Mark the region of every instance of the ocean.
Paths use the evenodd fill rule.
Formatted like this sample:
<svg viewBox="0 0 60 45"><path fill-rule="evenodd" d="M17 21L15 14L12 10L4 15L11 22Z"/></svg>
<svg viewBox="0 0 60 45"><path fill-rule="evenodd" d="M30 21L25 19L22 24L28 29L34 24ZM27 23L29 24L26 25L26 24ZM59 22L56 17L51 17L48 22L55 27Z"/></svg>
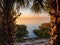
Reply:
<svg viewBox="0 0 60 45"><path fill-rule="evenodd" d="M28 36L29 38L33 38L38 37L33 33L33 29L34 30L39 28L37 27L41 25L37 24L26 24L27 28L28 33L29 31Z"/></svg>
<svg viewBox="0 0 60 45"><path fill-rule="evenodd" d="M30 18L26 18L28 19L20 19L16 21L18 21L17 24L22 25L26 25L27 27L27 31L29 32L28 35L29 38L35 38L36 36L33 32L33 30L38 29L41 24L50 22L50 19L48 18L32 18L34 19Z"/></svg>

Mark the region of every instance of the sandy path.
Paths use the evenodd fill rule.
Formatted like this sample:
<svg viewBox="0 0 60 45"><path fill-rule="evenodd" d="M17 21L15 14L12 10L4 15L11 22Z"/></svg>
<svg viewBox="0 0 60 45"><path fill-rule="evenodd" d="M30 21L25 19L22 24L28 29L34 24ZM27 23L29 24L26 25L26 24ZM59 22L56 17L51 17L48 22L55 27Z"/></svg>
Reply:
<svg viewBox="0 0 60 45"><path fill-rule="evenodd" d="M26 40L25 42L21 43L15 43L18 45L50 45L48 43L50 42L46 39L38 39L36 40Z"/></svg>

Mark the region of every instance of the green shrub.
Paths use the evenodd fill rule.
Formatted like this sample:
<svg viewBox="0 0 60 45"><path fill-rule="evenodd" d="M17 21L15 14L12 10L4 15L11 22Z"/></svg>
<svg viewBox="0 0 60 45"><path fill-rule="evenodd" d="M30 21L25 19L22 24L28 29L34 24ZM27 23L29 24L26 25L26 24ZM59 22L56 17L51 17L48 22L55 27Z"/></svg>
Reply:
<svg viewBox="0 0 60 45"><path fill-rule="evenodd" d="M26 36L27 36L28 30L27 32L27 27L24 25L17 25L17 28L16 33L17 31L16 36L16 40L19 41L17 42L22 41L23 37Z"/></svg>
<svg viewBox="0 0 60 45"><path fill-rule="evenodd" d="M37 29L33 30L34 34L40 38L49 38L50 37L49 32L51 30L51 26L50 23L43 23L40 27L39 25L39 29Z"/></svg>

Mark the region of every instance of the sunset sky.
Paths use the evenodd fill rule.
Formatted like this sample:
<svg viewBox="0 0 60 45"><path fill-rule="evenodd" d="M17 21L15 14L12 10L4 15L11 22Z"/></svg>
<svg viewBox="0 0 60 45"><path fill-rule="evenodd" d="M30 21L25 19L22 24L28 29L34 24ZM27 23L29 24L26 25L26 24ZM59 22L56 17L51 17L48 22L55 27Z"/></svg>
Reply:
<svg viewBox="0 0 60 45"><path fill-rule="evenodd" d="M45 12L43 12L39 14L35 14L29 9L22 9L19 11L23 14L19 17L18 17L16 21L17 21L16 24L35 24L40 23L49 22L50 21L49 16L49 14Z"/></svg>

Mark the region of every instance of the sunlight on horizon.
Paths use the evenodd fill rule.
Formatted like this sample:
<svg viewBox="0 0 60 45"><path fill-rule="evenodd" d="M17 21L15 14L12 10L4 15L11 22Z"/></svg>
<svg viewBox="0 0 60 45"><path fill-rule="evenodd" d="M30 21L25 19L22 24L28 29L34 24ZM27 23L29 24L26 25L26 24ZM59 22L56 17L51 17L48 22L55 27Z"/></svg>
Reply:
<svg viewBox="0 0 60 45"><path fill-rule="evenodd" d="M33 13L29 8L25 9L24 8L19 11L23 14L21 16L16 19L16 24L37 24L46 23L50 21L50 18L48 13L43 11L41 13L37 14Z"/></svg>
<svg viewBox="0 0 60 45"><path fill-rule="evenodd" d="M25 15L23 14L19 17L16 19L16 24L36 24L41 23L39 24L44 23L46 23L50 21L50 19L48 15L50 14L46 13L44 13L46 14L42 13L38 15L37 15L33 14L35 15L26 13Z"/></svg>

